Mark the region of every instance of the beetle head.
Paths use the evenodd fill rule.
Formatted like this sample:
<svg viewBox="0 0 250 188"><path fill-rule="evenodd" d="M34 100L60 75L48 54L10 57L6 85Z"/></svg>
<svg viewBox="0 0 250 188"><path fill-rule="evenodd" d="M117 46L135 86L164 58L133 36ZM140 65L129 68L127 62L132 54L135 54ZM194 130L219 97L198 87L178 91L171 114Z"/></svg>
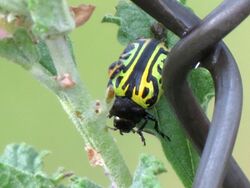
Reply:
<svg viewBox="0 0 250 188"><path fill-rule="evenodd" d="M115 116L114 119L114 127L120 130L121 132L128 133L135 127L135 123L129 120L120 118L117 116Z"/></svg>

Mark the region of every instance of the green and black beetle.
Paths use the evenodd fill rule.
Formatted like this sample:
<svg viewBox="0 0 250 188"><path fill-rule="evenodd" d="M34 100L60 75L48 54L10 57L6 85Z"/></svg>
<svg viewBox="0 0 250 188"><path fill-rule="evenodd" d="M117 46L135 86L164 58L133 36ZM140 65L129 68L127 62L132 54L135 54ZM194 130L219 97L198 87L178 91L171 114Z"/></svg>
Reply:
<svg viewBox="0 0 250 188"><path fill-rule="evenodd" d="M155 105L163 92L162 87L162 71L164 62L167 57L168 51L162 40L154 39L148 39L140 38L128 45L120 56L119 60L110 65L109 70L109 81L108 85L113 87L115 95L115 99L112 107L109 112L109 118L114 117L114 124L115 130L119 130L121 134L132 132L137 132L140 136L145 146L145 139L142 132L148 120L152 120L155 124L154 128L162 137L166 137L169 141L171 139L159 130L158 123L155 117L147 112L146 110ZM134 129L138 123L143 120L144 121L136 131Z"/></svg>

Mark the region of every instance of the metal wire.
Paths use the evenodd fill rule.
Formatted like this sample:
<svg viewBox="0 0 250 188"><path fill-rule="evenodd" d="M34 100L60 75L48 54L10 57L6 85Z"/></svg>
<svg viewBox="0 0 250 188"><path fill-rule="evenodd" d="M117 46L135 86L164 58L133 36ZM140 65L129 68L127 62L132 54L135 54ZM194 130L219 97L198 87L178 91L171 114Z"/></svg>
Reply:
<svg viewBox="0 0 250 188"><path fill-rule="evenodd" d="M181 37L186 36L174 47L169 56L167 64L164 68L164 85L166 93L175 110L178 117L194 142L201 151L204 145L210 123L196 102L186 82L186 76L192 65L198 61L207 57L204 63L210 71L214 79L216 90L216 96L215 111L213 117L212 125L202 157L195 181L194 187L206 188L220 187L224 177L226 166L228 163L228 171L223 186L231 188L235 187L244 188L250 187L249 181L233 159L227 159L230 157L238 127L241 111L242 92L240 77L236 63L225 45L221 42L217 45L216 49L211 47L217 43L229 32L241 22L250 12L250 0L241 0L235 1L231 0L225 1L202 22L197 17L174 1L172 0L153 0L149 1L137 0L132 0L138 5L175 33Z"/></svg>

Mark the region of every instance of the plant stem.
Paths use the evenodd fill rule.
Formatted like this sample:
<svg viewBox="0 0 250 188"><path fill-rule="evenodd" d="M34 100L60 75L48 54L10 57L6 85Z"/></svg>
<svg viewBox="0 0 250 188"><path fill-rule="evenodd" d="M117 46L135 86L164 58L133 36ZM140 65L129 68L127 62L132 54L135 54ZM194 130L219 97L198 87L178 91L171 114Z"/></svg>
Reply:
<svg viewBox="0 0 250 188"><path fill-rule="evenodd" d="M84 140L86 145L90 145L96 151L100 154L104 164L103 166L106 174L108 175L111 180L113 186L118 187L130 187L132 180L128 168L125 163L112 137L107 130L106 125L106 109L105 105L101 106L101 112L96 114L95 109L95 104L91 102L92 100L87 91L84 87L81 81L71 54L66 40L63 36L59 36L59 37L47 39L46 42L53 60L55 66L57 70L57 75L62 76L69 73L72 82L74 83L71 88L67 88L61 87L56 94L65 110L75 125Z"/></svg>

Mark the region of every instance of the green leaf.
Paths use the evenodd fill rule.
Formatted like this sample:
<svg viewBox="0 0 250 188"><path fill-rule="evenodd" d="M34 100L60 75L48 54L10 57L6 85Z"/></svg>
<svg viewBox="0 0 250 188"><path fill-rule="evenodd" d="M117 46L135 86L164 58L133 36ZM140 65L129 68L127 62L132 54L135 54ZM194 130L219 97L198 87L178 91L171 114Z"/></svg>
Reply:
<svg viewBox="0 0 250 188"><path fill-rule="evenodd" d="M27 4L26 0L1 0L0 3L0 11L3 12L9 12L20 15L27 15L28 13L27 8Z"/></svg>
<svg viewBox="0 0 250 188"><path fill-rule="evenodd" d="M208 110L207 109L207 107L210 101L214 96L215 94L214 90L214 86L212 78L208 70L204 68L199 68L192 70L192 71L188 76L188 80L190 84L190 86L193 92L204 111Z"/></svg>
<svg viewBox="0 0 250 188"><path fill-rule="evenodd" d="M169 104L163 95L160 100L154 108L150 113L153 113L157 118L160 129L163 133L169 136L171 140L170 142L165 139L160 138L163 150L168 160L171 164L175 171L182 181L185 187L189 187L191 188L198 162L198 154L188 139L185 133L180 125L171 108ZM150 123L147 127L152 131L154 131L153 127L154 125Z"/></svg>
<svg viewBox="0 0 250 188"><path fill-rule="evenodd" d="M33 32L38 36L42 38L53 35L65 34L75 28L75 22L69 10L69 6L67 4L66 0L55 0L51 1L37 0L27 0L30 13L32 19L34 23L33 28Z"/></svg>
<svg viewBox="0 0 250 188"><path fill-rule="evenodd" d="M24 68L28 70L31 69L34 63L39 63L52 75L56 75L57 72L55 68L54 64L47 46L44 41L41 40L40 42L36 43L32 40L32 38L29 34L25 29L18 29L12 34L14 35L10 38L6 38L2 40L0 40L0 56L1 56L20 65ZM70 39L66 35L68 47L70 48L73 59L74 59L74 57L72 45Z"/></svg>
<svg viewBox="0 0 250 188"><path fill-rule="evenodd" d="M40 58L39 63L49 71L52 75L56 75L57 73L57 72L52 59L50 55L50 53L46 44L44 44L46 43L42 41L38 43L37 46L39 50L40 54Z"/></svg>
<svg viewBox="0 0 250 188"><path fill-rule="evenodd" d="M25 29L18 29L12 34L14 35L10 38L6 38L2 40L0 40L0 56L1 56L20 65L24 68L28 70L31 69L34 63L39 63L54 76L56 74L56 70L55 68L48 49L46 45L43 41L36 43L32 40L32 38L29 34ZM69 45L71 45L70 42L69 40Z"/></svg>
<svg viewBox="0 0 250 188"><path fill-rule="evenodd" d="M120 26L118 32L118 38L119 42L123 44L127 44L132 41L133 41L138 38L143 37L148 38L152 37L152 34L150 28L156 21L142 10L135 5L129 1L125 0L119 0L118 4L116 8L116 12L114 16L110 15L104 17L102 21L110 23L114 23Z"/></svg>
<svg viewBox="0 0 250 188"><path fill-rule="evenodd" d="M118 34L117 36L120 43L125 45L137 39L142 37L146 38L150 38L154 37L150 29L153 24L157 23L157 21L137 6L127 0L119 0L118 4L116 7L116 11L115 15L105 15L102 20L102 22L107 23L113 23L119 26ZM166 46L172 49L173 45L180 39L177 36L170 31L168 31L167 33ZM181 3L187 2L186 1L186 0L182 0Z"/></svg>
<svg viewBox="0 0 250 188"><path fill-rule="evenodd" d="M41 188L56 187L56 186L53 182L53 181L40 175L32 175L16 169L12 167L5 164L0 163L0 187L3 188L17 188L21 187L30 188L38 187Z"/></svg>
<svg viewBox="0 0 250 188"><path fill-rule="evenodd" d="M157 175L162 174L160 173L166 172L166 168L165 170L163 163L159 161L153 156L143 154L140 158L140 161L138 166L135 172L134 179L133 177L133 182L130 188L160 188L160 185L158 180L157 179Z"/></svg>
<svg viewBox="0 0 250 188"><path fill-rule="evenodd" d="M0 40L0 56L1 56L10 60L14 62L18 63L27 69L30 69L33 63L39 61L40 55L39 57L39 52L35 46L34 43L31 38L27 31L23 29L17 29L11 38L6 38L2 40Z"/></svg>
<svg viewBox="0 0 250 188"><path fill-rule="evenodd" d="M180 3L185 5L186 4L186 0L178 0Z"/></svg>
<svg viewBox="0 0 250 188"><path fill-rule="evenodd" d="M33 33L40 38L44 38L48 36L52 36L57 35L68 33L70 31L75 28L75 22L71 13L68 5L66 0L55 0L51 1L37 0L0 0L0 11L4 13L10 13L16 15L20 17L24 16L24 21L32 25L32 29Z"/></svg>
<svg viewBox="0 0 250 188"><path fill-rule="evenodd" d="M86 178L83 178L75 177L71 179L72 182L70 186L68 187L71 188L101 188L101 186L100 186Z"/></svg>
<svg viewBox="0 0 250 188"><path fill-rule="evenodd" d="M41 172L43 163L42 161L44 157L48 154L48 151L37 152L34 148L30 146L23 143L21 144L11 144L6 147L4 152L2 156L0 158L0 162L6 164L15 168L19 170L24 171L28 173L35 174L39 172Z"/></svg>
<svg viewBox="0 0 250 188"><path fill-rule="evenodd" d="M43 188L52 187L56 187L56 185L52 179L50 179L42 173L42 166L43 162L42 160L47 153L47 151L37 152L34 148L23 143L24 144L11 144L7 146L2 156L0 156L0 188L11 188L24 187L31 188L36 187Z"/></svg>
<svg viewBox="0 0 250 188"><path fill-rule="evenodd" d="M122 21L120 17L115 16L111 15L105 15L102 20L103 23L113 23L119 26L120 26Z"/></svg>
<svg viewBox="0 0 250 188"><path fill-rule="evenodd" d="M179 40L179 37L172 32L170 31L167 32L166 46L171 49Z"/></svg>
<svg viewBox="0 0 250 188"><path fill-rule="evenodd" d="M75 176L69 179L68 185L63 185L61 182L67 178L71 173L66 173L61 169L54 174L54 175L50 177L46 173L42 171L43 163L44 156L48 154L48 151L37 152L33 147L23 143L21 144L11 144L6 147L4 153L0 157L0 188L17 188L21 187L30 188L87 188L101 188L100 186L91 181L86 178L82 178Z"/></svg>

